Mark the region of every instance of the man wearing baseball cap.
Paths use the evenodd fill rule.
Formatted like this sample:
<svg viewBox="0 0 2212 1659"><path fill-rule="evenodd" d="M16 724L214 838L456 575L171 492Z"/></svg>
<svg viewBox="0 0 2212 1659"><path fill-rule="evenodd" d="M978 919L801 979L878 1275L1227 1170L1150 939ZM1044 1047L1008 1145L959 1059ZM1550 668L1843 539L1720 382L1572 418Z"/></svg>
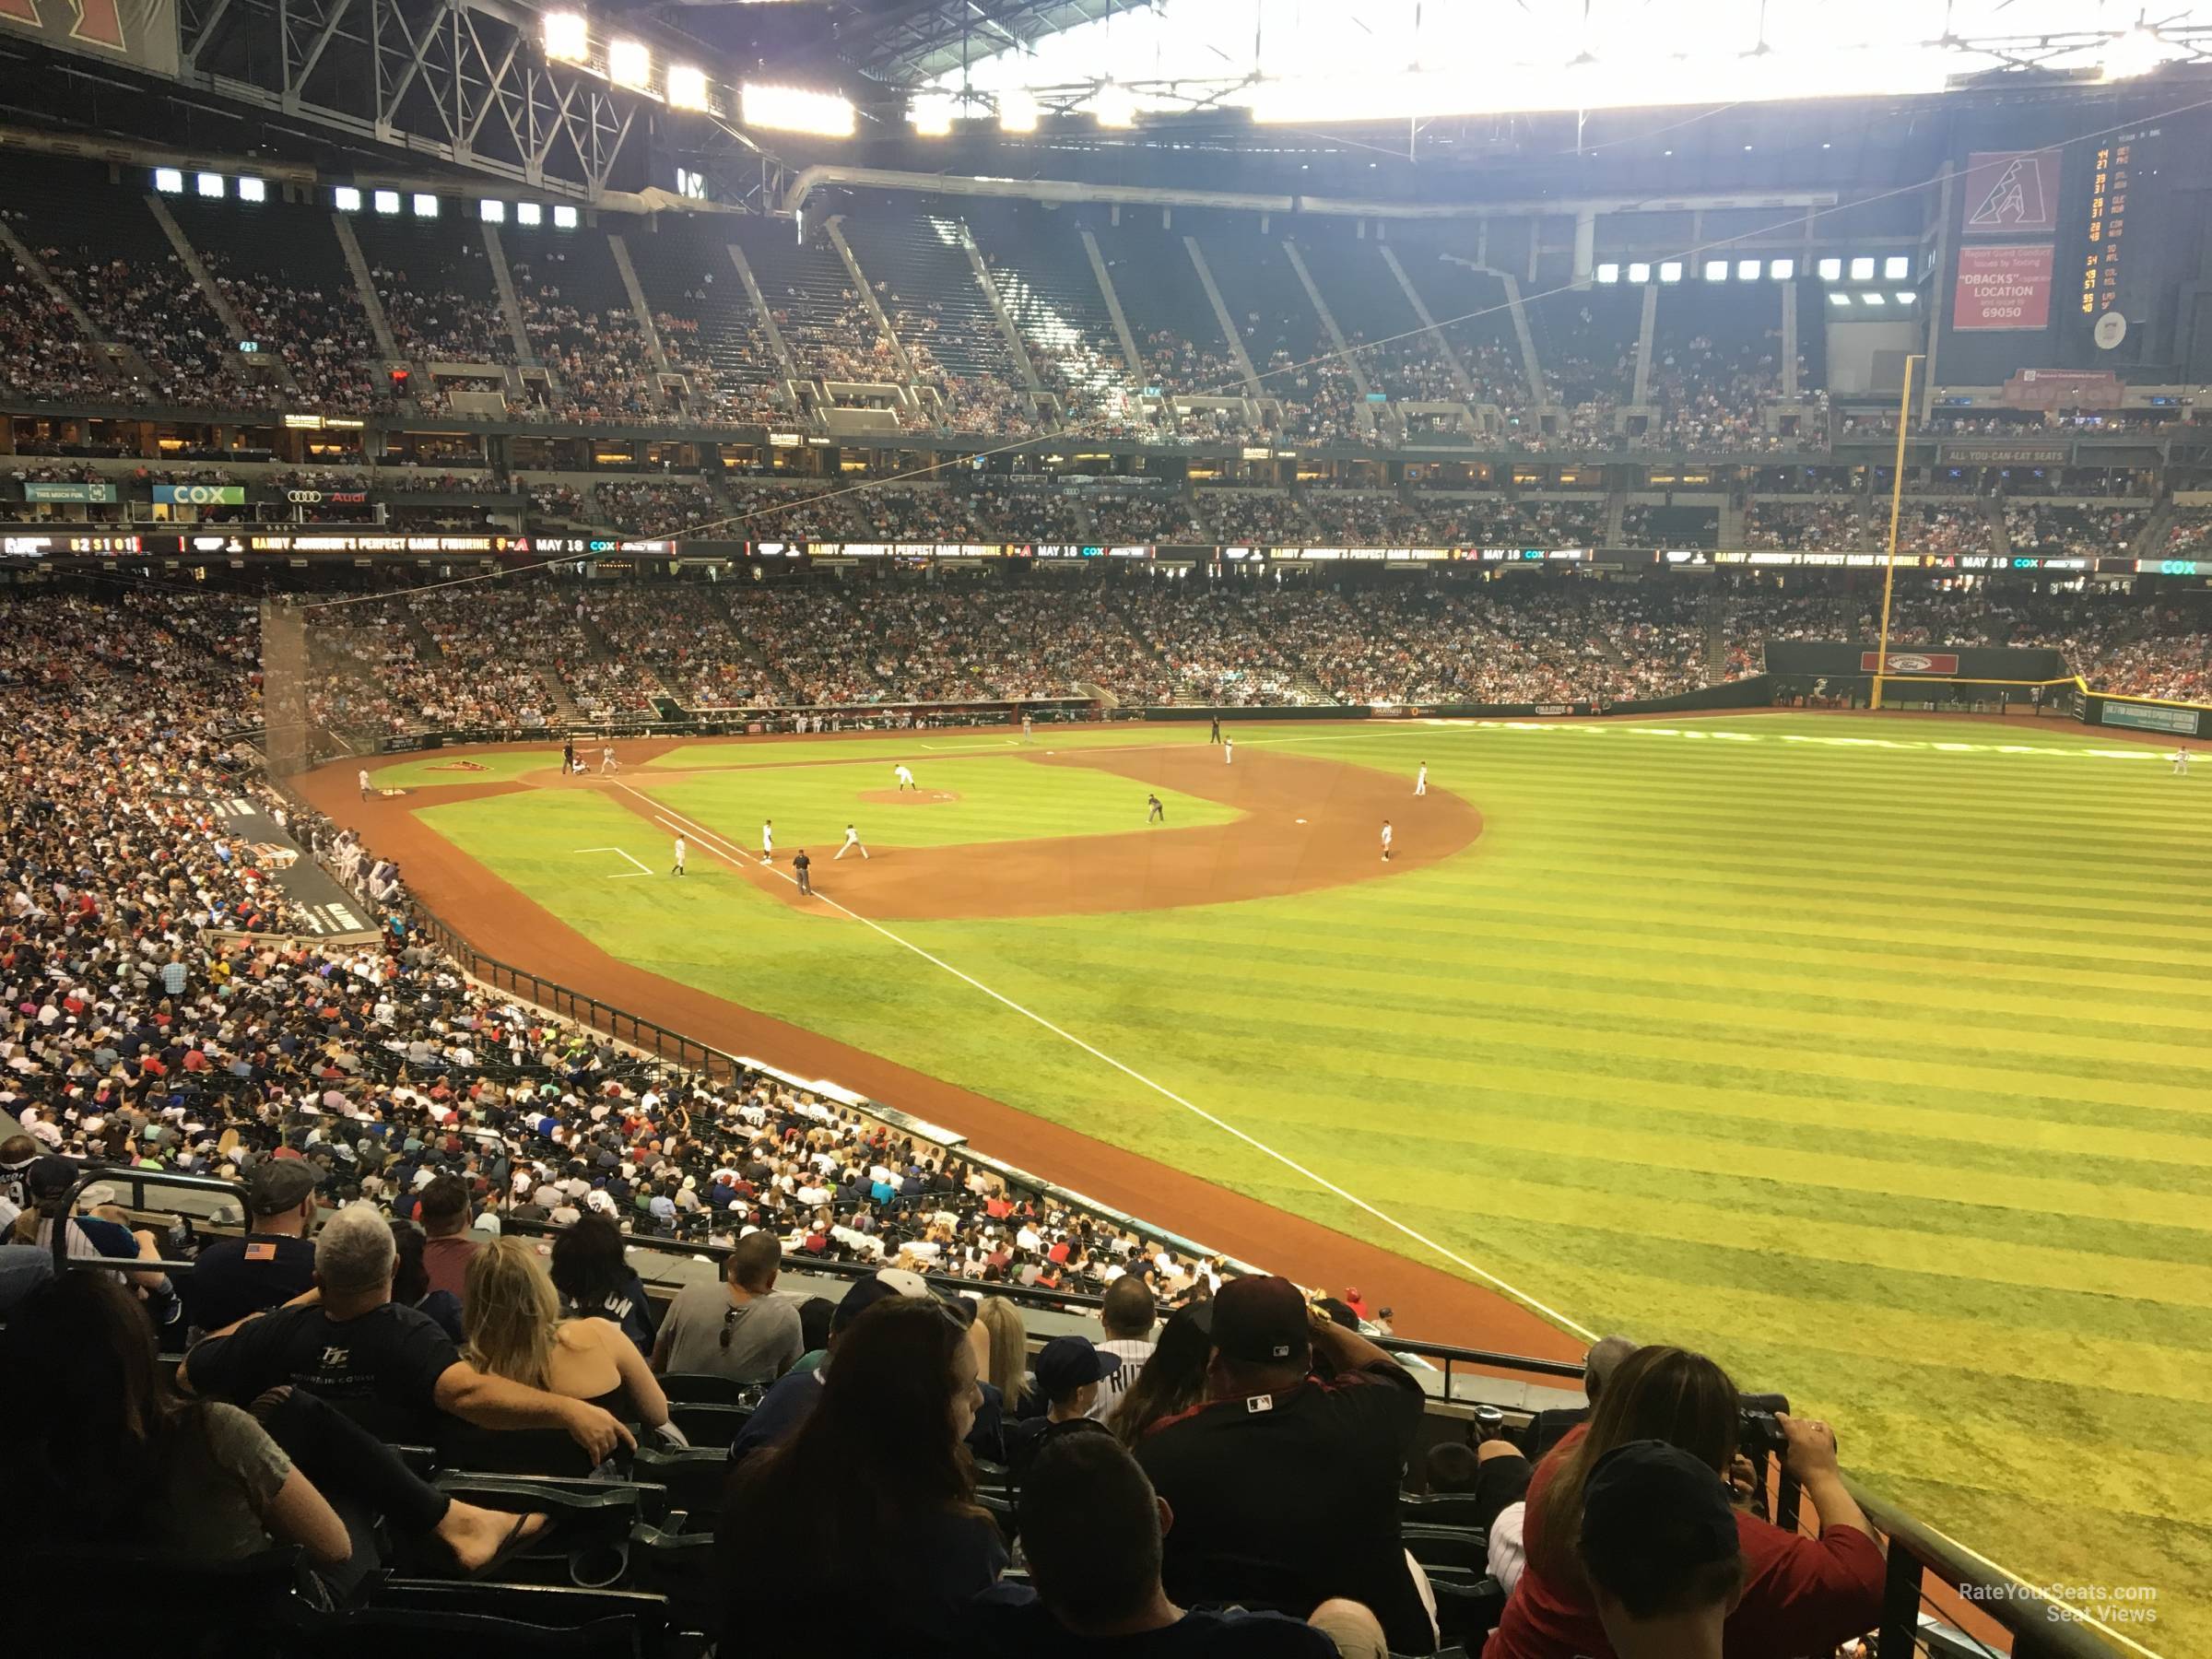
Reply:
<svg viewBox="0 0 2212 1659"><path fill-rule="evenodd" d="M787 1372L770 1388L731 1443L732 1460L743 1459L752 1452L787 1441L814 1410L840 1338L862 1314L878 1302L903 1297L925 1300L934 1294L921 1276L906 1269L885 1268L854 1282L840 1300L830 1321L827 1347L812 1366Z"/></svg>
<svg viewBox="0 0 2212 1659"><path fill-rule="evenodd" d="M1618 1659L1721 1659L1724 1621L1743 1595L1749 1570L1725 1488L1713 1471L1690 1453L1656 1439L1619 1444L1598 1460L1585 1485L1578 1548L1597 1613Z"/></svg>
<svg viewBox="0 0 2212 1659"><path fill-rule="evenodd" d="M183 1277L182 1291L190 1322L203 1332L219 1332L254 1312L276 1307L309 1289L314 1282L314 1250L307 1236L315 1218L316 1167L307 1159L270 1158L258 1161L245 1176L243 1195L248 1230L242 1238L212 1243L198 1256L194 1272Z"/></svg>
<svg viewBox="0 0 2212 1659"><path fill-rule="evenodd" d="M1032 1368L1038 1392L1049 1404L1044 1416L1023 1418L1006 1426L1006 1438L1008 1466L1018 1471L1024 1469L1054 1425L1088 1417L1097 1398L1101 1380L1118 1371L1119 1361L1081 1335L1070 1335L1052 1338L1041 1349Z"/></svg>
<svg viewBox="0 0 2212 1659"><path fill-rule="evenodd" d="M1321 1602L1339 1598L1365 1605L1380 1619L1393 1652L1428 1653L1438 1634L1413 1578L1399 1535L1399 1477L1419 1429L1424 1399L1418 1382L1390 1356L1360 1335L1309 1310L1296 1285L1277 1277L1230 1281L1214 1298L1206 1404L1157 1426L1137 1447L1138 1461L1177 1519L1166 1540L1164 1583L1177 1603L1234 1603L1308 1614Z"/></svg>

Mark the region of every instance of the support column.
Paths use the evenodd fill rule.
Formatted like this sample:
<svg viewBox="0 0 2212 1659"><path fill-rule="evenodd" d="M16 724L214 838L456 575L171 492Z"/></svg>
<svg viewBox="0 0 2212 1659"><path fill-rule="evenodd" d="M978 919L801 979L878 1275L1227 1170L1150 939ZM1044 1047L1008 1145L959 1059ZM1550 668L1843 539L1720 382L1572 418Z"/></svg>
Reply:
<svg viewBox="0 0 2212 1659"><path fill-rule="evenodd" d="M1194 236L1187 235L1182 239L1194 269L1222 332L1232 358L1241 375L1248 394L1255 398L1265 394L1241 341L1241 334L1212 276L1202 251Z"/></svg>
<svg viewBox="0 0 2212 1659"><path fill-rule="evenodd" d="M1080 236L1102 298L1113 324L1133 384L1145 385L1147 372L1143 357L1137 348L1094 234L1085 228Z"/></svg>

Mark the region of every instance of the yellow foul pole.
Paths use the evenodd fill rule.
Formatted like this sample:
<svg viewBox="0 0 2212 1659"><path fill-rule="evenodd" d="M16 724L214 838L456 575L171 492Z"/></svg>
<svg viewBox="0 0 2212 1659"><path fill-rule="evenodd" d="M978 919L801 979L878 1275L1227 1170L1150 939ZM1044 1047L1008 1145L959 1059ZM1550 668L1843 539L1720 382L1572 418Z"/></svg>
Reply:
<svg viewBox="0 0 2212 1659"><path fill-rule="evenodd" d="M1914 364L1924 359L1919 353L1906 357L1899 416L1899 426L1893 468L1893 482L1880 633L1877 647L1877 668L1872 682L1870 707L1877 710L1881 707L1887 665L1896 557L1901 506L1901 485L1907 437L1911 421L1911 408Z"/></svg>

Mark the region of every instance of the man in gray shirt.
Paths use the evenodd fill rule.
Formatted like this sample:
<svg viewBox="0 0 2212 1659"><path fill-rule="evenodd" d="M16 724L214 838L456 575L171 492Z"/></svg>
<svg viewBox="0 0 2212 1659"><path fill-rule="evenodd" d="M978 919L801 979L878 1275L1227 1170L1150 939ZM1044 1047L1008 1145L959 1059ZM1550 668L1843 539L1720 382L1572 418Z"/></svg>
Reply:
<svg viewBox="0 0 2212 1659"><path fill-rule="evenodd" d="M651 1361L656 1372L712 1373L741 1382L771 1382L791 1368L804 1351L797 1305L774 1294L780 1264L780 1241L771 1231L756 1230L740 1239L725 1262L723 1284L690 1284L677 1293L661 1326Z"/></svg>

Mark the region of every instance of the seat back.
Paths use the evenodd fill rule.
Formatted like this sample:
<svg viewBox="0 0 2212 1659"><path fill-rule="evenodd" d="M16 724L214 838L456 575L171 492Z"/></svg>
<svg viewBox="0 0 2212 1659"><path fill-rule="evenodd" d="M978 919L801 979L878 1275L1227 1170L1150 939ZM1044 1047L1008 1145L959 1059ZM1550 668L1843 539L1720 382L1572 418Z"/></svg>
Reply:
<svg viewBox="0 0 2212 1659"><path fill-rule="evenodd" d="M724 1405L751 1406L763 1392L761 1385L740 1382L721 1374L695 1372L667 1372L658 1379L669 1403Z"/></svg>
<svg viewBox="0 0 2212 1659"><path fill-rule="evenodd" d="M687 1532L711 1533L722 1508L730 1472L730 1460L726 1447L661 1448L641 1445L633 1456L633 1475L641 1481L656 1483L667 1491L670 1512L682 1511L689 1517L683 1529Z"/></svg>
<svg viewBox="0 0 2212 1659"><path fill-rule="evenodd" d="M712 1636L721 1633L725 1600L733 1586L718 1567L715 1540L710 1535L688 1533L675 1535L641 1524L631 1533L630 1583L636 1589L665 1596L675 1628Z"/></svg>
<svg viewBox="0 0 2212 1659"><path fill-rule="evenodd" d="M669 1408L670 1418L693 1447L729 1446L753 1412L750 1406L698 1402L678 1402L671 1397Z"/></svg>
<svg viewBox="0 0 2212 1659"><path fill-rule="evenodd" d="M394 1638L420 1635L488 1637L486 1644L443 1648L455 1653L553 1654L574 1659L658 1659L667 1652L671 1623L667 1603L659 1595L637 1591L390 1577L372 1584L362 1605L330 1619L327 1632L317 1632L316 1659L336 1654L345 1659L392 1659Z"/></svg>

